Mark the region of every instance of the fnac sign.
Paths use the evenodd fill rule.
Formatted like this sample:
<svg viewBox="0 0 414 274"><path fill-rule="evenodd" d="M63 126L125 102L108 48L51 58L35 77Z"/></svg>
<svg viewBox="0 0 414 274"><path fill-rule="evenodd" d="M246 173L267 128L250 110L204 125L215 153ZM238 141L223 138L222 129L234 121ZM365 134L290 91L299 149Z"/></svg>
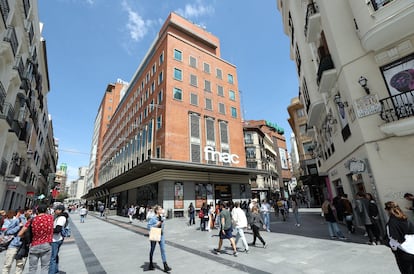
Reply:
<svg viewBox="0 0 414 274"><path fill-rule="evenodd" d="M213 147L209 146L205 146L204 149L204 158L206 161L210 160L215 162L217 157L217 161L220 162L231 164L238 164L239 162L239 156L235 154L225 153L227 152L221 152L215 151Z"/></svg>

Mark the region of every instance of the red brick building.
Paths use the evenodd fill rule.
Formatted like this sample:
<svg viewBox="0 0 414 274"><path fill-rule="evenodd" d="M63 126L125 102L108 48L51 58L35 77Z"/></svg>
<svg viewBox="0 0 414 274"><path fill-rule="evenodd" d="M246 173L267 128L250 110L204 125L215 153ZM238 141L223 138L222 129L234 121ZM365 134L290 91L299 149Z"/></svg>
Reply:
<svg viewBox="0 0 414 274"><path fill-rule="evenodd" d="M88 199L98 198L104 202L116 201L118 208L130 204L162 204L176 215L183 214L191 201L199 208L203 202L214 202L233 199L237 200L250 198L249 178L257 171L246 168L246 163L236 67L221 58L219 39L205 30L172 13L167 19L133 77L127 90L112 118L103 140L102 152L103 156L99 174L100 186L88 192Z"/></svg>

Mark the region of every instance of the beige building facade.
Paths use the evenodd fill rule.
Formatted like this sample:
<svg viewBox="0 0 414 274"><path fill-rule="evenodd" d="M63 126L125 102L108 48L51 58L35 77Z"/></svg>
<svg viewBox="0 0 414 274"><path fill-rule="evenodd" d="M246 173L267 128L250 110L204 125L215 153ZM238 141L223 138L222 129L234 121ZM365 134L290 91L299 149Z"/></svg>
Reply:
<svg viewBox="0 0 414 274"><path fill-rule="evenodd" d="M53 135L52 119L48 112L47 95L50 89L45 39L41 35L43 25L39 22L37 1L0 1L0 144L0 208L6 210L33 205L39 196L43 199L50 198L50 191L57 162L57 142Z"/></svg>
<svg viewBox="0 0 414 274"><path fill-rule="evenodd" d="M377 0L365 1L320 0L314 1L293 1L277 0L277 6L283 17L284 30L291 40L291 58L296 61L300 90L299 97L305 107L307 115L307 125L314 128L316 139L313 148L317 156L319 173L327 174L328 199L345 192L353 199L358 191L373 193L379 205L392 199L405 207L404 192L413 192L412 175L411 169L414 162L414 30L414 2L406 0L382 1Z"/></svg>

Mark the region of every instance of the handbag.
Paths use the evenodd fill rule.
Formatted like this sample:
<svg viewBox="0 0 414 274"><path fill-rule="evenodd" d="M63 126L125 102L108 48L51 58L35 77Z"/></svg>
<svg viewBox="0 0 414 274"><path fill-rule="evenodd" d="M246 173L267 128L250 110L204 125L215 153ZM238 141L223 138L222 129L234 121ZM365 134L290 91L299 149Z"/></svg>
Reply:
<svg viewBox="0 0 414 274"><path fill-rule="evenodd" d="M404 252L414 255L414 234L406 234L405 237L405 241L399 245Z"/></svg>
<svg viewBox="0 0 414 274"><path fill-rule="evenodd" d="M14 236L12 235L5 235L5 232L4 234L0 236L0 252L1 252L7 249L11 242L14 238Z"/></svg>
<svg viewBox="0 0 414 274"><path fill-rule="evenodd" d="M161 239L161 233L162 229L157 227L151 227L149 234L149 239L150 241L154 241L159 242Z"/></svg>

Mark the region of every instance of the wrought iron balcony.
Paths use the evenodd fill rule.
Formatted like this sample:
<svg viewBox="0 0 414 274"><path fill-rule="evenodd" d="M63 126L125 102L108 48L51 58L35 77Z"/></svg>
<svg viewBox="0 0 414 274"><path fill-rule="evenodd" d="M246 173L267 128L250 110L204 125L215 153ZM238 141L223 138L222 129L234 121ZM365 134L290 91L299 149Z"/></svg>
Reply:
<svg viewBox="0 0 414 274"><path fill-rule="evenodd" d="M309 4L308 3L305 21L304 34L308 42L313 42L315 41L317 37L317 33L319 29L320 20L320 16L319 11L317 5L313 2Z"/></svg>
<svg viewBox="0 0 414 274"><path fill-rule="evenodd" d="M394 95L387 98L381 99L380 102L382 109L380 115L383 120L387 122L393 122L402 119L414 116L414 90L411 90Z"/></svg>
<svg viewBox="0 0 414 274"><path fill-rule="evenodd" d="M8 16L10 12L10 9L9 5L8 0L0 0L0 10L4 25L6 26Z"/></svg>
<svg viewBox="0 0 414 274"><path fill-rule="evenodd" d="M14 56L16 56L17 51L18 47L18 41L15 29L13 28L15 27L8 26L6 32L6 34L3 39L4 41L9 42Z"/></svg>
<svg viewBox="0 0 414 274"><path fill-rule="evenodd" d="M0 119L5 119L9 125L11 127L12 127L15 113L14 108L11 104L6 102L6 103L3 104L1 110L2 110L0 113Z"/></svg>
<svg viewBox="0 0 414 274"><path fill-rule="evenodd" d="M0 169L0 175L5 176L6 174L7 169L8 165L8 163L6 159L2 158L1 160Z"/></svg>
<svg viewBox="0 0 414 274"><path fill-rule="evenodd" d="M371 3L374 10L377 10L395 0L371 0Z"/></svg>

